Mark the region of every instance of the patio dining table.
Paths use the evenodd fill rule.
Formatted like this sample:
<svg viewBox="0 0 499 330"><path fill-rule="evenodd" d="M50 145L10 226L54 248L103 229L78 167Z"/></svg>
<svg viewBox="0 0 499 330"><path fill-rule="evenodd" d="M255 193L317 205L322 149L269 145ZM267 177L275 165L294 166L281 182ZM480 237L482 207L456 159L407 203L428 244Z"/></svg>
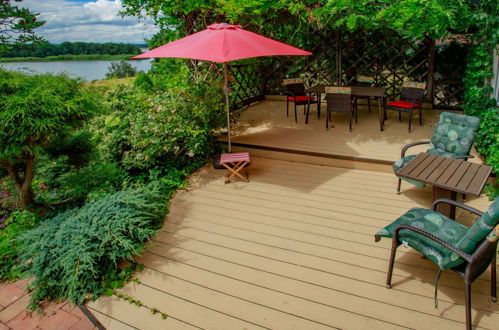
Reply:
<svg viewBox="0 0 499 330"><path fill-rule="evenodd" d="M387 88L383 87L372 87L350 86L344 86L346 87L350 87L352 96L357 96L372 97L377 98L378 102L379 115L380 127L380 131L384 131L384 122L385 118L384 105L382 108L382 101L384 104L384 99L386 92ZM318 84L305 90L306 93L311 94L316 94L318 99L317 106L318 118L320 118L321 94L325 94L325 85ZM305 124L308 124L309 112L309 107L306 114Z"/></svg>

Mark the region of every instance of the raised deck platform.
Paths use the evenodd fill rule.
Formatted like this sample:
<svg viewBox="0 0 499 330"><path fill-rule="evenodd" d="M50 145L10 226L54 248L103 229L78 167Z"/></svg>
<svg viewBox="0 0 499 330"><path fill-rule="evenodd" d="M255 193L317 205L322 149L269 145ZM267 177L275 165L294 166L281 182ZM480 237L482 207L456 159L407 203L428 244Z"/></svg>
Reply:
<svg viewBox="0 0 499 330"><path fill-rule="evenodd" d="M333 120L335 127L326 132L324 106L322 106L321 120L317 118L316 106L312 104L309 124L304 124L305 118L302 105L300 106L298 116L299 122L295 124L293 110L290 108L290 116L286 118L286 102L277 100L267 100L256 103L243 111L233 131L232 141L236 151L250 151L256 156L324 165L371 170L391 171L391 164L400 158L400 152L403 146L411 142L429 140L436 124L441 111L427 109L423 109L423 126L419 126L419 116L417 111L413 119L413 132L408 133L408 114L402 114L402 121L398 121L398 112L388 111L388 120L385 125L385 129L382 133L379 128L379 115L377 106L372 105L372 114L369 113L366 105L360 105L358 124L353 126L353 132L348 132L348 115L344 113L333 113ZM410 152L416 154L427 149L427 145L413 147ZM471 161L481 162L479 158ZM226 141L226 137L222 137L221 141Z"/></svg>

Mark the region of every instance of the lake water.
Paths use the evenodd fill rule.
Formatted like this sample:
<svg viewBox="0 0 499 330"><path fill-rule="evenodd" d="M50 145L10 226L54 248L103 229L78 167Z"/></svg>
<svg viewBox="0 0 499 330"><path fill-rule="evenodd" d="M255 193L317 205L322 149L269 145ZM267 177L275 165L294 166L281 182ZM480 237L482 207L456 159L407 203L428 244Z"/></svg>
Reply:
<svg viewBox="0 0 499 330"><path fill-rule="evenodd" d="M73 77L78 77L88 81L103 79L108 71L109 66L114 62L120 62L118 61L55 61L51 62L27 62L5 63L0 63L0 66L8 70L14 70L29 73L66 73ZM145 60L140 60L126 61L138 70L146 72L150 69L152 59L147 59Z"/></svg>

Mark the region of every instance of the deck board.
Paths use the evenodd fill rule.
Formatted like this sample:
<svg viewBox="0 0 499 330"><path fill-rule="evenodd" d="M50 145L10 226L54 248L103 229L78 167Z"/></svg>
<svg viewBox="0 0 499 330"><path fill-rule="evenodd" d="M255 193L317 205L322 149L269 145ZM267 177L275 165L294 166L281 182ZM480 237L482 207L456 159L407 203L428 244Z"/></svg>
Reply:
<svg viewBox="0 0 499 330"><path fill-rule="evenodd" d="M395 194L396 180L391 174L314 165L259 158L254 158L250 171L250 183L223 184L223 172L205 167L193 176L189 190L180 192L173 198L163 231L155 237L144 255L137 260L146 266L138 276L140 283L129 283L122 290L148 306L140 308L114 298L102 298L88 305L98 318L105 320L107 329L133 328L210 329L321 329L325 328L372 329L428 328L453 329L465 327L463 280L452 272L444 271L439 288L439 309L433 307L434 282L436 278L436 266L413 250L400 248L395 265L392 290L384 286L391 242L387 239L375 244L373 234L413 206L429 207L431 203L431 188L420 189L404 185L402 195ZM473 284L473 317L478 328L494 328L499 321L499 307L489 300L489 276L488 272ZM491 203L485 198L468 198L467 204L483 210ZM170 316L166 321L148 311L154 306ZM457 219L468 225L473 221L473 216L460 212Z"/></svg>

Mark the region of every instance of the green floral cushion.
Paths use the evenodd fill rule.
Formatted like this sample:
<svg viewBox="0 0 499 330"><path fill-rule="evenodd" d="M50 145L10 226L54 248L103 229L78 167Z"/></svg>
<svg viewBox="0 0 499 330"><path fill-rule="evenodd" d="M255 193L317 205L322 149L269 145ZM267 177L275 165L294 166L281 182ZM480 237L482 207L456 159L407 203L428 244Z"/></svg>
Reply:
<svg viewBox="0 0 499 330"><path fill-rule="evenodd" d="M453 157L457 156L468 155L471 149L477 131L479 126L480 120L476 117L452 113L444 112L440 114L440 120L434 131L429 148L427 152L429 153L447 157Z"/></svg>
<svg viewBox="0 0 499 330"><path fill-rule="evenodd" d="M393 164L393 168L395 174L396 173L404 167L416 157L416 155L411 155L403 157ZM416 186L417 187L422 188L426 187L426 183L417 181L411 179L401 178L401 179L410 183Z"/></svg>
<svg viewBox="0 0 499 330"><path fill-rule="evenodd" d="M480 120L476 117L452 113L446 112L440 113L440 119L433 133L427 153L451 158L458 156L469 155L477 131L479 126ZM402 158L393 164L393 169L395 174L415 157L415 155L410 155ZM403 178L401 179L421 188L426 187L425 183Z"/></svg>
<svg viewBox="0 0 499 330"><path fill-rule="evenodd" d="M421 208L413 208L386 227L378 231L375 235L375 240L378 241L383 237L392 237L395 230L398 226L404 224L420 229L433 235L463 251L471 254L476 248L499 222L499 197L490 205L484 215L479 219L469 228L444 216L437 212ZM459 265L464 261L455 253L435 242L414 232L403 228L400 232L399 239L402 243L412 247L436 263L442 269L452 268Z"/></svg>
<svg viewBox="0 0 499 330"><path fill-rule="evenodd" d="M499 222L499 198L497 198L488 208L486 212L471 226L467 232L457 243L456 247L468 253L472 253L478 245L489 233Z"/></svg>
<svg viewBox="0 0 499 330"><path fill-rule="evenodd" d="M375 240L378 241L383 237L393 237L394 230L400 225L408 225L420 229L433 235L452 245L456 245L459 240L464 236L468 228L436 212L422 208L413 208L386 227L378 231L375 235ZM445 269L456 266L462 263L463 259L459 258L458 255L437 243L427 238L409 230L404 229L399 232L399 239L402 243L415 249L436 263L441 269Z"/></svg>

